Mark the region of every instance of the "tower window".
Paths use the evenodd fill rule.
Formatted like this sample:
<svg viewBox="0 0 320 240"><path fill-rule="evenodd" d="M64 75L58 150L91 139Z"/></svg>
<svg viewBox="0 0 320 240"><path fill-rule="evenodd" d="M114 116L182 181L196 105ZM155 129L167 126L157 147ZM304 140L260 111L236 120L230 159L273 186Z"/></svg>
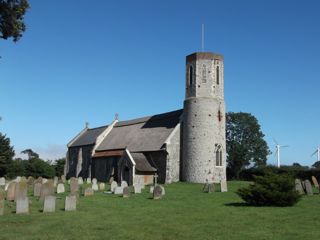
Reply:
<svg viewBox="0 0 320 240"><path fill-rule="evenodd" d="M216 148L215 154L216 156L216 166L222 166L222 149L220 145L219 144Z"/></svg>
<svg viewBox="0 0 320 240"><path fill-rule="evenodd" d="M216 69L216 82L218 86L219 84L219 79L220 81L219 77L219 73L220 71L219 70L219 66L217 66Z"/></svg>
<svg viewBox="0 0 320 240"><path fill-rule="evenodd" d="M206 79L207 71L206 66L207 65L203 64L202 71L202 83L206 83Z"/></svg>
<svg viewBox="0 0 320 240"><path fill-rule="evenodd" d="M222 119L222 117L221 112L222 111L218 110L218 119L220 123Z"/></svg>
<svg viewBox="0 0 320 240"><path fill-rule="evenodd" d="M189 68L189 84L190 86L193 85L193 68L191 65Z"/></svg>

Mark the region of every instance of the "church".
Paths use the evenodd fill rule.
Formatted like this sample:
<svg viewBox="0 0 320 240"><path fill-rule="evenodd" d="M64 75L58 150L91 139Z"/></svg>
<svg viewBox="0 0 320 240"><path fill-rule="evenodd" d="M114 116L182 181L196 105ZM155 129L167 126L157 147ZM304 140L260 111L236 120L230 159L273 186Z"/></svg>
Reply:
<svg viewBox="0 0 320 240"><path fill-rule="evenodd" d="M147 185L153 183L154 175L158 174L158 182L166 184L181 181L196 183L221 183L226 192L226 149L225 120L224 83L224 64L222 55L208 52L196 52L186 57L186 77L185 81L186 91L183 109L125 121L119 121L116 117L110 124L96 128L90 128L86 127L67 144L68 149L65 170L67 177L97 178L98 181L107 182L111 178L118 182L125 180L129 185L142 184Z"/></svg>

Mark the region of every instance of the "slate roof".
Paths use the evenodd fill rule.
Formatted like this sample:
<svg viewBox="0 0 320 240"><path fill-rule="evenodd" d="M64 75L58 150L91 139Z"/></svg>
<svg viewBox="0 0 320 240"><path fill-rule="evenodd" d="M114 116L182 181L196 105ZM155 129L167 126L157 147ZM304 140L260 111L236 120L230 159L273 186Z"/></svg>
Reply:
<svg viewBox="0 0 320 240"><path fill-rule="evenodd" d="M160 150L166 140L170 134L180 121L180 117L182 114L182 110L173 111L165 113L147 117L126 121L117 122L111 131L102 142L96 150L97 151L103 151L119 149L123 149L127 148L131 152L155 151Z"/></svg>
<svg viewBox="0 0 320 240"><path fill-rule="evenodd" d="M152 167L143 153L130 153L132 157L136 164L135 168L139 171L144 172L155 172L158 170Z"/></svg>
<svg viewBox="0 0 320 240"><path fill-rule="evenodd" d="M75 147L79 146L90 145L95 144L97 137L109 126L104 126L96 128L88 129L77 138L69 147Z"/></svg>

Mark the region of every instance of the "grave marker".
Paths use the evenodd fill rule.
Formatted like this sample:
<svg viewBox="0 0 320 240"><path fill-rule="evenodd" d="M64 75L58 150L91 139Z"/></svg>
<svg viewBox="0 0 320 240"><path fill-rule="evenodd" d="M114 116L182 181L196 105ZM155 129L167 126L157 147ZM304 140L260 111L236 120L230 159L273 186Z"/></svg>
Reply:
<svg viewBox="0 0 320 240"><path fill-rule="evenodd" d="M15 199L15 192L16 182L10 182L8 186L7 193L7 198L5 198L9 201L14 201Z"/></svg>
<svg viewBox="0 0 320 240"><path fill-rule="evenodd" d="M23 197L25 198L17 198L16 201L16 214L28 214L29 212L29 201L28 197Z"/></svg>
<svg viewBox="0 0 320 240"><path fill-rule="evenodd" d="M101 191L105 190L105 183L100 183L99 186L99 190Z"/></svg>
<svg viewBox="0 0 320 240"><path fill-rule="evenodd" d="M126 198L130 197L130 191L129 187L124 187L123 190L123 198Z"/></svg>
<svg viewBox="0 0 320 240"><path fill-rule="evenodd" d="M309 180L306 180L304 181L307 195L313 195L313 191L311 183Z"/></svg>
<svg viewBox="0 0 320 240"><path fill-rule="evenodd" d="M76 209L76 204L77 200L75 195L68 195L70 196L66 196L65 203L65 211L75 211Z"/></svg>
<svg viewBox="0 0 320 240"><path fill-rule="evenodd" d="M40 197L41 192L41 188L42 184L43 183L37 182L34 184L34 188L33 195L36 197Z"/></svg>
<svg viewBox="0 0 320 240"><path fill-rule="evenodd" d="M85 189L84 194L85 197L89 196L93 196L94 194L94 190L90 187L89 187Z"/></svg>
<svg viewBox="0 0 320 240"><path fill-rule="evenodd" d="M153 199L158 200L156 199L161 199L162 197L162 187L158 185L157 184L154 188L153 195Z"/></svg>
<svg viewBox="0 0 320 240"><path fill-rule="evenodd" d="M15 200L19 198L23 198L27 197L28 186L26 181L21 181L15 184Z"/></svg>
<svg viewBox="0 0 320 240"><path fill-rule="evenodd" d="M120 186L116 186L114 190L114 194L123 194L123 188Z"/></svg>
<svg viewBox="0 0 320 240"><path fill-rule="evenodd" d="M41 189L40 196L40 200L44 200L46 196L49 196L54 195L55 191L54 185L52 180L48 180L46 183L42 184Z"/></svg>
<svg viewBox="0 0 320 240"><path fill-rule="evenodd" d="M126 181L122 181L121 183L121 187L124 188L124 187L128 187L128 185Z"/></svg>
<svg viewBox="0 0 320 240"><path fill-rule="evenodd" d="M79 191L79 187L78 180L75 178L71 178L70 181L70 190L71 194L74 194Z"/></svg>
<svg viewBox="0 0 320 240"><path fill-rule="evenodd" d="M5 184L6 182L4 177L1 177L0 180L0 186L5 186Z"/></svg>
<svg viewBox="0 0 320 240"><path fill-rule="evenodd" d="M5 191L0 188L0 216L4 215L5 199Z"/></svg>
<svg viewBox="0 0 320 240"><path fill-rule="evenodd" d="M56 197L54 196L45 196L44 201L44 205L43 212L47 213L48 212L55 212L56 202Z"/></svg>
<svg viewBox="0 0 320 240"><path fill-rule="evenodd" d="M221 192L227 192L228 191L227 188L227 184L226 180L221 180L220 182L220 186Z"/></svg>
<svg viewBox="0 0 320 240"><path fill-rule="evenodd" d="M295 189L300 195L304 195L305 193L300 179L295 179Z"/></svg>
<svg viewBox="0 0 320 240"><path fill-rule="evenodd" d="M113 181L111 184L111 189L110 189L113 193L115 190L115 189L118 185L116 181Z"/></svg>
<svg viewBox="0 0 320 240"><path fill-rule="evenodd" d="M63 183L59 183L57 186L57 192L58 194L66 192L65 191L65 187Z"/></svg>

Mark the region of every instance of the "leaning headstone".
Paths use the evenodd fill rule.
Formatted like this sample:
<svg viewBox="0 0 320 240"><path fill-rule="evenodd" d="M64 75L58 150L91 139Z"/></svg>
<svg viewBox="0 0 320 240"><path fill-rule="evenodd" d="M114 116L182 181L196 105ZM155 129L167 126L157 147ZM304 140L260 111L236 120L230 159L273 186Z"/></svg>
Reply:
<svg viewBox="0 0 320 240"><path fill-rule="evenodd" d="M123 197L126 198L130 197L130 191L129 187L124 187L123 190Z"/></svg>
<svg viewBox="0 0 320 240"><path fill-rule="evenodd" d="M154 186L150 186L150 188L149 192L152 193L154 192Z"/></svg>
<svg viewBox="0 0 320 240"><path fill-rule="evenodd" d="M161 199L162 197L162 187L160 185L156 185L154 188L153 195L153 199Z"/></svg>
<svg viewBox="0 0 320 240"><path fill-rule="evenodd" d="M100 183L99 186L99 190L101 191L105 190L105 183Z"/></svg>
<svg viewBox="0 0 320 240"><path fill-rule="evenodd" d="M28 197L23 197L25 198L17 198L16 201L16 214L28 214L29 212L29 201Z"/></svg>
<svg viewBox="0 0 320 240"><path fill-rule="evenodd" d="M58 194L66 192L65 191L65 187L63 183L59 183L57 186L57 192Z"/></svg>
<svg viewBox="0 0 320 240"><path fill-rule="evenodd" d="M295 179L295 189L300 195L304 195L305 193L300 179Z"/></svg>
<svg viewBox="0 0 320 240"><path fill-rule="evenodd" d="M121 187L124 188L124 187L128 187L128 185L126 181L122 181L121 183Z"/></svg>
<svg viewBox="0 0 320 240"><path fill-rule="evenodd" d="M53 180L54 186L55 188L57 186L58 182L58 177L56 175Z"/></svg>
<svg viewBox="0 0 320 240"><path fill-rule="evenodd" d="M227 184L226 180L221 180L220 183L220 188L221 192L227 192L228 191L227 188Z"/></svg>
<svg viewBox="0 0 320 240"><path fill-rule="evenodd" d="M314 185L318 190L319 188L319 184L316 178L317 177L312 176L312 181Z"/></svg>
<svg viewBox="0 0 320 240"><path fill-rule="evenodd" d="M79 191L79 187L78 180L75 178L71 178L70 181L70 190L71 194L74 194Z"/></svg>
<svg viewBox="0 0 320 240"><path fill-rule="evenodd" d="M45 200L43 199L47 196L54 195L55 191L54 184L53 186L53 181L51 180L47 181L46 183L42 184L41 189L40 196L40 200Z"/></svg>
<svg viewBox="0 0 320 240"><path fill-rule="evenodd" d="M203 192L206 193L210 193L214 192L214 184L212 183L207 183L209 182L205 183L205 184L203 188Z"/></svg>
<svg viewBox="0 0 320 240"><path fill-rule="evenodd" d="M0 186L5 186L5 185L6 181L5 183L5 179L6 178L2 177L0 179Z"/></svg>
<svg viewBox="0 0 320 240"><path fill-rule="evenodd" d="M12 181L14 182L10 182L8 186L7 193L7 197L5 198L9 201L14 201L15 199L15 192L16 182Z"/></svg>
<svg viewBox="0 0 320 240"><path fill-rule="evenodd" d="M91 178L87 178L86 180L87 184L91 184Z"/></svg>
<svg viewBox="0 0 320 240"><path fill-rule="evenodd" d="M40 197L41 192L41 188L42 184L43 183L37 182L34 184L34 188L33 195L36 197Z"/></svg>
<svg viewBox="0 0 320 240"><path fill-rule="evenodd" d="M0 216L3 215L4 215L5 200L5 191L0 188Z"/></svg>
<svg viewBox="0 0 320 240"><path fill-rule="evenodd" d="M26 181L21 181L17 183L16 182L15 189L15 200L19 198L23 198L27 197L28 186Z"/></svg>
<svg viewBox="0 0 320 240"><path fill-rule="evenodd" d="M115 189L118 185L116 181L113 181L111 184L111 189L110 189L113 193Z"/></svg>
<svg viewBox="0 0 320 240"><path fill-rule="evenodd" d="M123 194L123 188L120 186L116 186L114 190L114 194Z"/></svg>
<svg viewBox="0 0 320 240"><path fill-rule="evenodd" d="M141 188L142 190L141 185L137 184L138 185L134 185L134 192L135 194L140 193L141 193Z"/></svg>
<svg viewBox="0 0 320 240"><path fill-rule="evenodd" d="M44 200L44 205L43 212L55 212L56 202L56 197L54 196L46 196Z"/></svg>
<svg viewBox="0 0 320 240"><path fill-rule="evenodd" d="M65 211L75 211L76 209L76 205L77 199L75 195L69 195L71 196L66 196L65 203Z"/></svg>
<svg viewBox="0 0 320 240"><path fill-rule="evenodd" d="M94 195L94 190L91 188L89 187L85 189L84 194L85 197Z"/></svg>
<svg viewBox="0 0 320 240"><path fill-rule="evenodd" d="M78 178L78 183L79 185L83 185L83 178L81 177Z"/></svg>
<svg viewBox="0 0 320 240"><path fill-rule="evenodd" d="M305 181L305 186L307 195L313 195L313 191L311 183L309 180L305 180L304 183Z"/></svg>
<svg viewBox="0 0 320 240"><path fill-rule="evenodd" d="M92 179L92 184L97 184L97 179L95 178Z"/></svg>
<svg viewBox="0 0 320 240"><path fill-rule="evenodd" d="M97 183L93 183L92 185L92 189L95 191L98 191L99 189L98 184Z"/></svg>

